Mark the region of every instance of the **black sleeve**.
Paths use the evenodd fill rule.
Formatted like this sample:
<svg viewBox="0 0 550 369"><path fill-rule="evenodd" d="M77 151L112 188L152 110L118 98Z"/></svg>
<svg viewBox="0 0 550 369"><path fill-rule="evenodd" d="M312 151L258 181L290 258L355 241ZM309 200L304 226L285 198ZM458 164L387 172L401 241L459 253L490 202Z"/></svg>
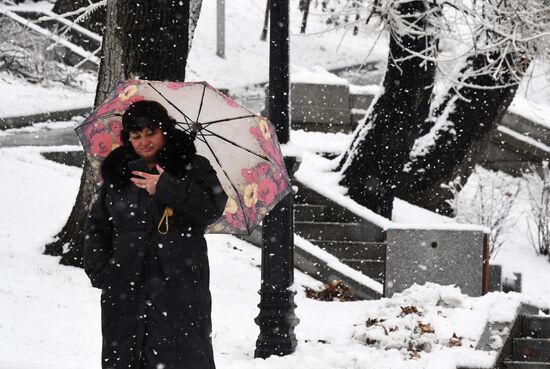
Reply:
<svg viewBox="0 0 550 369"><path fill-rule="evenodd" d="M113 230L112 223L110 216L105 205L105 188L102 186L93 204L86 221L85 230L85 236L83 257L84 269L94 287L101 288L109 263L113 263L112 254L112 234Z"/></svg>
<svg viewBox="0 0 550 369"><path fill-rule="evenodd" d="M200 163L200 167L196 175L182 179L178 178L165 171L160 177L156 187L155 197L162 205L170 207L177 211L183 212L187 218L195 224L206 225L213 223L222 215L227 201L227 197L219 181L215 171L205 158Z"/></svg>

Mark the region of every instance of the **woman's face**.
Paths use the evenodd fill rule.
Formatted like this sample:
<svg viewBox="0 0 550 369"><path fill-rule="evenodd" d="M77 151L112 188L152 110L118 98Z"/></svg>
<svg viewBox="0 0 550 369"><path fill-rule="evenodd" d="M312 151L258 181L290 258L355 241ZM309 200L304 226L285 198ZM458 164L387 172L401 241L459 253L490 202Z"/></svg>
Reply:
<svg viewBox="0 0 550 369"><path fill-rule="evenodd" d="M136 153L143 159L147 161L156 161L158 153L165 147L165 138L162 130L158 127L154 128L145 127L140 131L132 131L129 135L130 141Z"/></svg>

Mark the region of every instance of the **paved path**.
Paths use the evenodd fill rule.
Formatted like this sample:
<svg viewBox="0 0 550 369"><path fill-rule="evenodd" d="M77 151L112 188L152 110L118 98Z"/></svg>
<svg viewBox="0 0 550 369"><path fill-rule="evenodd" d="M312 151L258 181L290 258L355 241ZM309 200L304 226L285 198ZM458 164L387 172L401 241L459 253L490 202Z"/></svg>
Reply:
<svg viewBox="0 0 550 369"><path fill-rule="evenodd" d="M31 146L50 146L71 145L75 145L79 144L77 136L72 128L61 128L63 129L44 130L33 132L26 132L16 133L8 136L0 137L0 147Z"/></svg>

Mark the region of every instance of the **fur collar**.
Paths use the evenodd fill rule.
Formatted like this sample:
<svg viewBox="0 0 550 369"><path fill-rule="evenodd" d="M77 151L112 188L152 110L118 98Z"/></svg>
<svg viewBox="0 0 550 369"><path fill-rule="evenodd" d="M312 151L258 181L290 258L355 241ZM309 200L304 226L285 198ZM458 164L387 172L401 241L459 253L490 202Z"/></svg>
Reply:
<svg viewBox="0 0 550 369"><path fill-rule="evenodd" d="M159 154L159 165L168 172L176 176L180 177L186 172L186 167L193 159L196 152L193 140L184 132L176 129L171 135L166 138L166 144L163 150ZM128 166L131 161L138 160L139 156L136 154L131 145L121 146L111 152L102 163L101 168L101 174L105 182L117 189L123 188L130 183L131 171Z"/></svg>

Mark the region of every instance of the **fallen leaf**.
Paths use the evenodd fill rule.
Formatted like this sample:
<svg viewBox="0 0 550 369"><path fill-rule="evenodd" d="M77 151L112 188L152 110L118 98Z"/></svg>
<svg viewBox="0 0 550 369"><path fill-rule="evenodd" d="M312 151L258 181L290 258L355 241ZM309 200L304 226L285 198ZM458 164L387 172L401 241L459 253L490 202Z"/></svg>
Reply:
<svg viewBox="0 0 550 369"><path fill-rule="evenodd" d="M404 306L406 307L401 307L402 312L401 315L418 314L416 315L422 316L422 313L414 306Z"/></svg>
<svg viewBox="0 0 550 369"><path fill-rule="evenodd" d="M408 354L410 354L410 358L416 360L420 359L420 353L418 351L414 350L413 350Z"/></svg>
<svg viewBox="0 0 550 369"><path fill-rule="evenodd" d="M452 338L450 338L448 343L447 346L450 347L455 347L462 346L462 337L458 337L454 332Z"/></svg>
<svg viewBox="0 0 550 369"><path fill-rule="evenodd" d="M374 319L368 318L366 322L366 326L369 327L374 325L378 325L383 322L385 321L385 319L381 319L375 318Z"/></svg>
<svg viewBox="0 0 550 369"><path fill-rule="evenodd" d="M307 287L305 287L306 297L322 301L331 301L338 300L342 302L347 301L354 301L355 299L352 288L340 280L333 280L328 283L324 283L324 289L317 291Z"/></svg>
<svg viewBox="0 0 550 369"><path fill-rule="evenodd" d="M367 338L366 340L366 344L368 345L372 345L376 344L377 341L373 339Z"/></svg>
<svg viewBox="0 0 550 369"><path fill-rule="evenodd" d="M425 323L418 322L418 326L420 329L421 333L434 333L434 331L430 324L429 323L423 324Z"/></svg>

